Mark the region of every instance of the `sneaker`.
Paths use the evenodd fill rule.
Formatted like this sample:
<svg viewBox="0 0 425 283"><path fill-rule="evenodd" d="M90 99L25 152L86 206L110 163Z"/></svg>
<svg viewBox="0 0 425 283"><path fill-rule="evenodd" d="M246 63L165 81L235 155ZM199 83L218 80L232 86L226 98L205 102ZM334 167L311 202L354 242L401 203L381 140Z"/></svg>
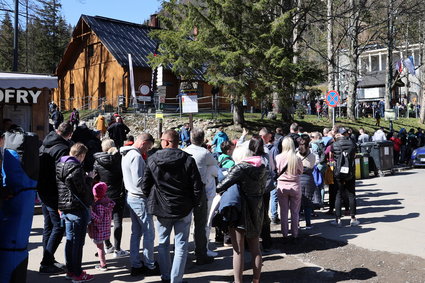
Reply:
<svg viewBox="0 0 425 283"><path fill-rule="evenodd" d="M351 219L350 224L352 226L358 226L360 223L357 219L353 218L355 219Z"/></svg>
<svg viewBox="0 0 425 283"><path fill-rule="evenodd" d="M144 274L144 268L143 266L141 267L132 267L131 270L131 276L139 276Z"/></svg>
<svg viewBox="0 0 425 283"><path fill-rule="evenodd" d="M110 254L114 253L115 249L112 245L111 247L108 248L107 246L105 250L106 254Z"/></svg>
<svg viewBox="0 0 425 283"><path fill-rule="evenodd" d="M127 251L123 250L116 250L114 253L114 258L119 258L128 256L131 254Z"/></svg>
<svg viewBox="0 0 425 283"><path fill-rule="evenodd" d="M68 280L72 280L72 279L74 276L74 274L70 272L67 272L65 276L65 279Z"/></svg>
<svg viewBox="0 0 425 283"><path fill-rule="evenodd" d="M107 265L103 266L99 265L96 265L95 268L97 270L103 271L107 271L108 270Z"/></svg>
<svg viewBox="0 0 425 283"><path fill-rule="evenodd" d="M279 218L277 217L275 217L271 219L271 223L275 225L281 224L281 222Z"/></svg>
<svg viewBox="0 0 425 283"><path fill-rule="evenodd" d="M207 255L211 257L217 257L218 255L218 253L210 250L207 250Z"/></svg>
<svg viewBox="0 0 425 283"><path fill-rule="evenodd" d="M86 272L83 271L79 276L76 276L72 277L72 283L86 282L90 281L94 279L94 276L86 273Z"/></svg>
<svg viewBox="0 0 425 283"><path fill-rule="evenodd" d="M226 247L231 247L232 245L231 239L229 236L227 239L226 237L223 245Z"/></svg>
<svg viewBox="0 0 425 283"><path fill-rule="evenodd" d="M335 220L331 222L331 225L339 227L343 227L342 226L341 220Z"/></svg>
<svg viewBox="0 0 425 283"><path fill-rule="evenodd" d="M156 261L155 263L155 267L152 269L151 269L146 266L142 267L144 270L143 272L145 276L154 276L161 275L159 267L159 265Z"/></svg>
<svg viewBox="0 0 425 283"><path fill-rule="evenodd" d="M55 266L62 269L66 271L67 269L65 264L60 263L56 261L54 261L54 266Z"/></svg>
<svg viewBox="0 0 425 283"><path fill-rule="evenodd" d="M41 265L39 269L39 273L42 274L54 275L58 274L65 273L65 270L54 265L51 265L47 266Z"/></svg>
<svg viewBox="0 0 425 283"><path fill-rule="evenodd" d="M308 230L312 229L313 227L311 224L310 226L306 226L305 229Z"/></svg>
<svg viewBox="0 0 425 283"><path fill-rule="evenodd" d="M210 256L204 256L206 257L198 258L196 260L196 264L199 265L203 265L212 263L214 260L214 258Z"/></svg>

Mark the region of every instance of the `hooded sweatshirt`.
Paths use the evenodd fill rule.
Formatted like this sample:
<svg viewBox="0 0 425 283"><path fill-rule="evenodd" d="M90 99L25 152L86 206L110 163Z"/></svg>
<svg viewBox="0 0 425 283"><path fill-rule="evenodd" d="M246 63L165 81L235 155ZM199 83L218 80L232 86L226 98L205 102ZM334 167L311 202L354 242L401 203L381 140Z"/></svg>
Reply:
<svg viewBox="0 0 425 283"><path fill-rule="evenodd" d="M145 168L146 165L141 153L138 149L132 146L128 146L120 148L120 152L122 156L122 160L121 162L123 177L124 184L129 196L136 197L146 197L143 193L141 187L142 182Z"/></svg>

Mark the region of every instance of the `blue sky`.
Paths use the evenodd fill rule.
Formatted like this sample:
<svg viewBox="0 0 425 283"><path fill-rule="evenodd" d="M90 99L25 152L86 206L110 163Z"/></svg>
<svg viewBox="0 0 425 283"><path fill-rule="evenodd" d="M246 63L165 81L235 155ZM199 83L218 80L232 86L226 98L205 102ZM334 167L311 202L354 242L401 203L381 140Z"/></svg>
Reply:
<svg viewBox="0 0 425 283"><path fill-rule="evenodd" d="M152 14L158 11L161 4L161 0L62 0L62 12L66 19L66 22L74 26L76 25L81 14L84 14L92 16L102 16L137 23L143 23Z"/></svg>

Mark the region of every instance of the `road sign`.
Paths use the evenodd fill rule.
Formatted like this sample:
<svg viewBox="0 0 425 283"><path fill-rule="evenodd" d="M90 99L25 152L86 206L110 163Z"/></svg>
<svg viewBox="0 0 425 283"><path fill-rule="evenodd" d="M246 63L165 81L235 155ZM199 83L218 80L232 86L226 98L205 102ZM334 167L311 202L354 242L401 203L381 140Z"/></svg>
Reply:
<svg viewBox="0 0 425 283"><path fill-rule="evenodd" d="M148 95L150 94L150 90L149 86L145 85L140 85L139 90L142 95Z"/></svg>
<svg viewBox="0 0 425 283"><path fill-rule="evenodd" d="M338 104L340 100L340 96L338 92L334 90L331 90L330 92L329 90L326 96L326 102L328 106L333 108L337 107Z"/></svg>

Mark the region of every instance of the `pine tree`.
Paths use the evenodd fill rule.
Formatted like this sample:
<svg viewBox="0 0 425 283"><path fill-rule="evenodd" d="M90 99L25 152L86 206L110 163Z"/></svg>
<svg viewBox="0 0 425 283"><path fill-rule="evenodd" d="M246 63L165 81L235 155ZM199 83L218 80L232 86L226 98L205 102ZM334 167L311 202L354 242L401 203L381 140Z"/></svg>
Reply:
<svg viewBox="0 0 425 283"><path fill-rule="evenodd" d="M69 41L70 35L70 30L64 19L60 13L61 5L59 0L39 0L42 6L37 9L37 18L33 20L32 25L33 29L31 34L36 51L34 59L37 63L32 66L35 72L44 73L54 73L57 65L60 61L66 46Z"/></svg>
<svg viewBox="0 0 425 283"><path fill-rule="evenodd" d="M0 71L12 71L13 61L13 27L11 19L9 13L6 13L1 23L0 30Z"/></svg>
<svg viewBox="0 0 425 283"><path fill-rule="evenodd" d="M160 40L159 52L161 56L151 57L153 65L162 64L166 65L171 64L173 72L185 78L191 78L195 76L192 69L205 70L203 76L207 82L213 85L222 87L235 106L233 119L235 124L243 124L244 120L242 104L242 97L249 97L258 98L276 93L281 104L285 106L292 104L293 92L293 86L295 82L310 82L309 76L319 72L311 72L310 65L305 63L301 60L295 65L292 60L294 56L292 35L295 27L299 24L293 22L295 15L291 7L284 7L281 0L264 0L260 1L240 0L224 0L220 1L206 0L201 2L189 1L174 1L164 2L164 15L162 19L165 29L152 32L152 36Z"/></svg>

